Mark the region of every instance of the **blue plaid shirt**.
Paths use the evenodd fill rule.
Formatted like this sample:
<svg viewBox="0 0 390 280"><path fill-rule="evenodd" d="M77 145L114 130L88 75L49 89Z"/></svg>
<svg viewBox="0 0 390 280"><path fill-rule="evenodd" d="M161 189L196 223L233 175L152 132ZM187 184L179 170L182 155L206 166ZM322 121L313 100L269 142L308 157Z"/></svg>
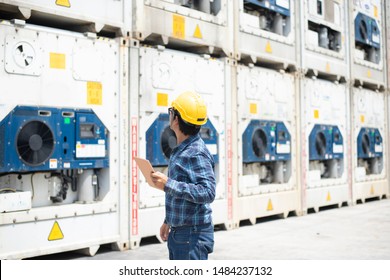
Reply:
<svg viewBox="0 0 390 280"><path fill-rule="evenodd" d="M164 188L165 194L166 216L165 223L171 226L196 225L206 224L212 222L212 212L210 204L215 199L215 194L216 182L214 172L214 162L213 158L199 134L197 134L188 138L178 146L174 148L171 154L168 169L168 180Z"/></svg>

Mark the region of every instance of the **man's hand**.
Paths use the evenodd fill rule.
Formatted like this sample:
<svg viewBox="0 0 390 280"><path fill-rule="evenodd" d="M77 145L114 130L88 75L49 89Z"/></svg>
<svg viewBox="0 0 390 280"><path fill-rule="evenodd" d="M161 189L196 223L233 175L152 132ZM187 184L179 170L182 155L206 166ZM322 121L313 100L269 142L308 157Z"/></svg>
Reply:
<svg viewBox="0 0 390 280"><path fill-rule="evenodd" d="M163 191L164 191L164 188L168 180L168 177L164 174L160 172L154 172L150 175L152 176L152 180L156 187L157 188Z"/></svg>
<svg viewBox="0 0 390 280"><path fill-rule="evenodd" d="M168 225L164 223L163 224L160 228L160 236L163 241L167 241L168 240L169 230L170 229Z"/></svg>

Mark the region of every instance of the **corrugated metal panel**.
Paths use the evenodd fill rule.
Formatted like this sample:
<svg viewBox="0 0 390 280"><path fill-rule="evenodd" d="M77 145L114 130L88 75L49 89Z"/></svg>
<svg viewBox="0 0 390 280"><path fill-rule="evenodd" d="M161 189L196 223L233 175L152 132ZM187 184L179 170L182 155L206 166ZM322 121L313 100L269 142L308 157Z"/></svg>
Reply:
<svg viewBox="0 0 390 280"><path fill-rule="evenodd" d="M48 114L46 123L56 135L67 135L58 138L53 145L62 155L80 157L77 153L82 147L81 143L75 143L69 138L85 137L75 131L59 130L79 122L72 113L76 115L80 112L93 112L93 119L86 116L84 121L90 120L93 128L97 126L96 117L104 124L104 129L86 130L87 134L107 135L107 154L103 155L100 150L90 151L86 157L91 157L90 164L101 161L96 156L108 158L108 164L97 170L86 166L70 170L71 163L50 165L51 171L19 173L18 168L8 172L3 169L0 184L3 191L7 188L25 192L31 192L31 209L24 211L1 213L0 231L2 236L14 236L33 232L25 229L34 226L34 235L13 239L19 241L2 243L0 251L1 258L21 258L89 247L96 248L105 243L116 243L118 248L126 249L128 245L128 224L119 225L119 221L128 220L127 200L119 201L119 197L126 197L127 187L121 188L119 169L120 155L119 150L120 124L118 115L120 111L119 96L122 82L118 73L127 68L127 61L122 61L122 40L99 38L89 38L77 33L30 25L16 26L4 20L0 25L0 39L3 43L0 59L4 64L0 72L1 83L3 87L0 111L0 117L2 121L17 106L23 105L27 108L40 108ZM67 108L65 115L60 116L63 122L52 123L56 117L49 112L57 112L60 108ZM50 237L56 221L62 229L62 234L56 235L54 240ZM26 114L23 121L28 123L30 117ZM14 117L7 125L14 126ZM62 199L52 199L60 194ZM31 120L36 120L35 115L31 115ZM59 232L56 226L54 231Z"/></svg>

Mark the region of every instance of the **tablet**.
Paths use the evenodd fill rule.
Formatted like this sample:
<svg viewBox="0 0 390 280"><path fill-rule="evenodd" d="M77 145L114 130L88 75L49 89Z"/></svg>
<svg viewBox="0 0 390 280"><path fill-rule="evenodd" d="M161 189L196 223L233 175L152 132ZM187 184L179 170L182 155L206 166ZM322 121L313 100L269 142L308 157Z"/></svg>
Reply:
<svg viewBox="0 0 390 280"><path fill-rule="evenodd" d="M149 160L137 157L133 157L141 171L145 178L148 184L153 187L157 187L154 184L152 180L151 173L155 172Z"/></svg>

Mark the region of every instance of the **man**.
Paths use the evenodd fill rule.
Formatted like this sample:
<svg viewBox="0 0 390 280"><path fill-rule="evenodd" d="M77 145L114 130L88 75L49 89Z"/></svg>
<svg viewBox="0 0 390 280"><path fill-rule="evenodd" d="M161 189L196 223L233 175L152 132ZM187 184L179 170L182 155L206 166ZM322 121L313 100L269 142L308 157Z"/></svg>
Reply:
<svg viewBox="0 0 390 280"><path fill-rule="evenodd" d="M207 260L214 247L214 229L212 221L212 211L209 204L214 201L216 184L213 158L199 134L201 126L207 122L207 109L200 95L192 92L184 92L172 102L172 107L168 109L169 115L170 127L174 132L177 138L177 145L172 151L169 162L168 176L157 171L152 174L153 181L157 187L165 192L165 198L166 217L160 229L160 235L163 240L168 240L169 258L173 260L182 259L188 260L195 259Z"/></svg>

